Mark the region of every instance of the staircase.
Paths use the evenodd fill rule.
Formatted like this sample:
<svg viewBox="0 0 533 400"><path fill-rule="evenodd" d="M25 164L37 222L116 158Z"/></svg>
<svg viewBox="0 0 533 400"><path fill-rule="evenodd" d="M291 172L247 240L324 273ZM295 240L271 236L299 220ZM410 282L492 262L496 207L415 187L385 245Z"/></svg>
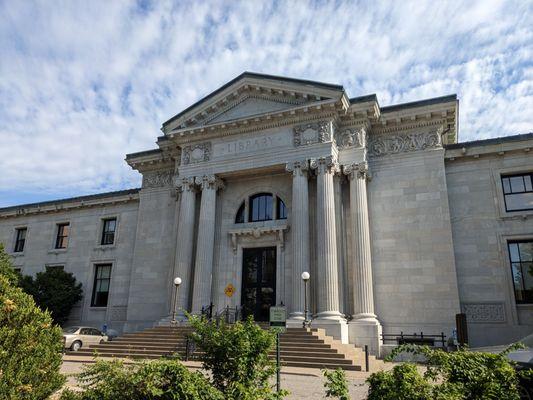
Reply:
<svg viewBox="0 0 533 400"><path fill-rule="evenodd" d="M340 368L347 370L361 371L364 367L364 351L351 345L345 345L326 335L322 329L290 328L280 336L280 353L283 366L333 369ZM69 354L92 356L149 359L153 359L178 353L183 360L186 352L186 335L192 332L192 328L187 326L173 327L157 326L140 332L126 334L111 341L101 344L84 347L77 352L69 352ZM202 352L200 348L191 356L201 360ZM380 362L370 355L370 364L371 368ZM273 350L270 355L274 359L277 354Z"/></svg>

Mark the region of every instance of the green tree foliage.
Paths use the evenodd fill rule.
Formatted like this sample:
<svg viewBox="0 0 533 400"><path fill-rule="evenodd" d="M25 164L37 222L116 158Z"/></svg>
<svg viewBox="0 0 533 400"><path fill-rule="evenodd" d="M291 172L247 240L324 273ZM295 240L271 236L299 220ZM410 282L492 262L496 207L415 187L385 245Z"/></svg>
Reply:
<svg viewBox="0 0 533 400"><path fill-rule="evenodd" d="M83 292L81 283L77 282L73 274L65 271L59 268L50 268L43 272L38 272L34 280L31 276L25 276L21 277L19 284L25 292L33 296L36 303L41 309L50 311L52 317L57 324L62 325L67 321L70 312L76 303L81 300Z"/></svg>
<svg viewBox="0 0 533 400"><path fill-rule="evenodd" d="M276 366L268 356L275 343L275 332L262 329L250 319L243 323L239 322L230 325L222 323L218 325L203 318L191 316L190 323L195 329L192 338L195 342L204 352L202 359L204 368L209 370L213 385L225 394L227 399L247 400L280 398L284 396L285 392L278 394L273 391L269 381L276 372Z"/></svg>
<svg viewBox="0 0 533 400"><path fill-rule="evenodd" d="M324 383L324 387L326 388L326 397L338 398L340 400L350 400L349 394L348 383L345 372L339 368L333 371L323 370L323 374L326 379Z"/></svg>
<svg viewBox="0 0 533 400"><path fill-rule="evenodd" d="M494 354L469 351L465 348L455 352L446 352L440 349L434 349L424 346L403 345L395 349L389 358L390 360L403 351L424 356L426 367L424 374L420 374L415 365L407 363L396 366L390 371L372 374L367 381L370 386L368 400L384 399L427 400L519 400L518 382L520 377L507 357L507 352L517 347L514 346L499 354Z"/></svg>
<svg viewBox="0 0 533 400"><path fill-rule="evenodd" d="M129 365L125 365L120 361L97 361L94 365L85 366L83 372L76 377L80 383L82 390L78 392L67 390L62 393L61 400L143 400L147 399L154 400L224 400L223 394L211 385L207 379L199 372L191 372L176 359L163 359L149 362L142 362Z"/></svg>
<svg viewBox="0 0 533 400"><path fill-rule="evenodd" d="M41 310L35 304L32 298L15 285L17 281L17 276L13 271L8 257L0 245L0 398L8 400L20 399L37 400L46 398L62 386L65 379L59 372L62 360L62 336L61 329L54 325L49 313Z"/></svg>

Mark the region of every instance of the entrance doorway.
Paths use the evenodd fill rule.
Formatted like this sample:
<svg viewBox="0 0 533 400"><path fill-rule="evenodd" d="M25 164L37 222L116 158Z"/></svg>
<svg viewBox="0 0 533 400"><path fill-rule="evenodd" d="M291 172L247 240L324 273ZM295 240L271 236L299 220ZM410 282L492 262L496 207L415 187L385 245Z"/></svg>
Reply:
<svg viewBox="0 0 533 400"><path fill-rule="evenodd" d="M271 306L275 306L276 296L276 247L266 247L264 248L247 248L243 249L243 271L241 304L243 308L243 315L246 317L252 315L255 321L269 321L269 310Z"/></svg>

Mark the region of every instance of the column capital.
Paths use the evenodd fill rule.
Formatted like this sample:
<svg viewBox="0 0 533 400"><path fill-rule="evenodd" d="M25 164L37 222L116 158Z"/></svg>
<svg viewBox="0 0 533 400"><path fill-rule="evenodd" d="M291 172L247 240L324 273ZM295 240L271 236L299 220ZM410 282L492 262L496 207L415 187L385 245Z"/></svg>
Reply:
<svg viewBox="0 0 533 400"><path fill-rule="evenodd" d="M316 159L310 160L310 168L316 170L317 174L321 174L328 173L335 174L341 171L338 162L334 156L327 156Z"/></svg>
<svg viewBox="0 0 533 400"><path fill-rule="evenodd" d="M306 173L306 172L309 168L309 164L308 160L300 160L298 161L294 161L286 163L286 168L285 166L286 171L291 173L294 175L292 176L302 175Z"/></svg>
<svg viewBox="0 0 533 400"><path fill-rule="evenodd" d="M217 189L222 189L225 187L224 183L221 179L214 175L205 175L201 176L197 176L195 179L195 183L200 186L201 190L210 189L219 190Z"/></svg>
<svg viewBox="0 0 533 400"><path fill-rule="evenodd" d="M363 179L370 179L370 174L367 162L362 162L360 163L354 163L343 165L343 171L346 176L350 179L356 179L354 178Z"/></svg>
<svg viewBox="0 0 533 400"><path fill-rule="evenodd" d="M195 178L193 177L186 177L184 178L178 178L176 184L178 191L194 191L196 190L195 185Z"/></svg>

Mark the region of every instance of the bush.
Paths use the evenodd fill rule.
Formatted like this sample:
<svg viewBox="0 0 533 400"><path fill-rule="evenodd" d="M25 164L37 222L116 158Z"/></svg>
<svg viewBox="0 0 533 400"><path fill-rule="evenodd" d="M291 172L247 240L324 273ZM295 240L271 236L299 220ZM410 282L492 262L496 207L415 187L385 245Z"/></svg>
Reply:
<svg viewBox="0 0 533 400"><path fill-rule="evenodd" d="M15 285L17 278L13 271L8 257L0 245L0 399L44 399L63 386L65 379L59 372L62 361L62 333L59 327L53 326L53 322L48 312L44 312L36 306L32 298Z"/></svg>
<svg viewBox="0 0 533 400"><path fill-rule="evenodd" d="M262 329L250 319L243 323L239 322L231 325L222 323L218 325L203 318L190 316L190 323L195 329L192 338L195 342L205 353L202 359L204 368L210 371L212 384L218 389L224 393L228 399L250 400L257 399L272 399L281 397L286 393L276 394L270 385L269 380L276 372L276 366L268 357L270 351L275 345L275 332Z"/></svg>
<svg viewBox="0 0 533 400"><path fill-rule="evenodd" d="M191 372L177 360L169 359L161 359L156 361L136 363L131 365L125 365L120 361L98 361L93 365L85 366L83 372L76 376L82 387L80 393L67 390L62 393L61 400L142 400L146 399L157 400L170 400L174 399L187 400L223 400L224 397L221 392L211 386L207 379L199 372Z"/></svg>
<svg viewBox="0 0 533 400"><path fill-rule="evenodd" d="M391 371L372 374L367 381L370 386L368 400L380 399L430 400L453 400L457 399L472 400L519 400L518 387L519 375L505 355L515 346L499 354L472 352L462 348L456 352L446 352L440 349L432 349L426 346L403 345L396 348L388 359L392 359L402 351L425 356L427 369L422 376L413 364L404 364L394 367Z"/></svg>
<svg viewBox="0 0 533 400"><path fill-rule="evenodd" d="M326 379L324 386L326 389L326 397L334 397L340 400L350 400L349 393L348 384L345 372L339 368L333 371L324 370L323 374Z"/></svg>
<svg viewBox="0 0 533 400"><path fill-rule="evenodd" d="M74 275L59 268L50 268L45 271L37 273L35 280L30 276L25 276L20 279L20 285L25 292L33 296L36 303L41 309L50 311L52 317L57 324L61 325L66 322L73 306L82 299L82 285L76 281Z"/></svg>

